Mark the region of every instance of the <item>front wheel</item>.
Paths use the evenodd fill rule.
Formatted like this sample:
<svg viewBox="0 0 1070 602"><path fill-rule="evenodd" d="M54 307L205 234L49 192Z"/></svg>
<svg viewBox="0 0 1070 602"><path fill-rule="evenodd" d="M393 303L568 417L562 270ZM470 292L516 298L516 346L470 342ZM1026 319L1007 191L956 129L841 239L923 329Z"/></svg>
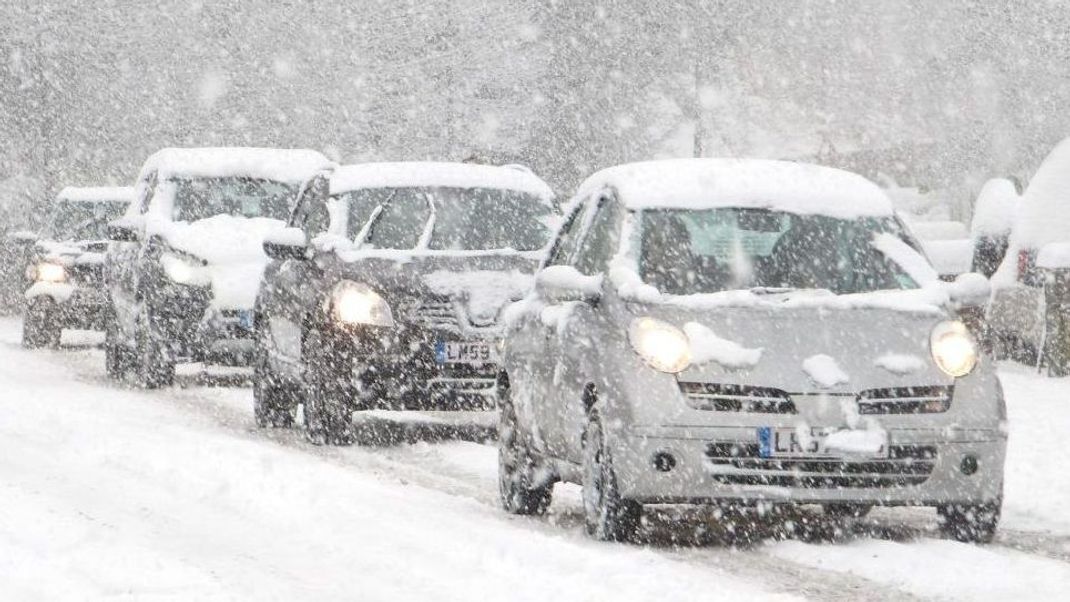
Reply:
<svg viewBox="0 0 1070 602"><path fill-rule="evenodd" d="M990 543L994 538L1001 515L1002 500L998 499L990 503L973 505L950 505L938 507L938 514L941 524L941 529L945 535L957 541L971 543Z"/></svg>
<svg viewBox="0 0 1070 602"><path fill-rule="evenodd" d="M602 541L631 541L638 535L643 507L635 501L622 499L619 491L618 480L607 444L604 428L597 411L593 410L589 416L583 440L583 460L582 493L586 531L590 535Z"/></svg>
<svg viewBox="0 0 1070 602"><path fill-rule="evenodd" d="M523 515L544 514L552 501L553 480L545 479L546 483L540 483L536 473L536 460L525 435L519 426L515 408L510 398L509 388L506 384L499 390L498 465L499 495L503 508L509 513Z"/></svg>
<svg viewBox="0 0 1070 602"><path fill-rule="evenodd" d="M139 383L143 388L152 389L169 386L173 384L175 372L175 362L170 356L164 344L153 334L155 330L148 315L144 314L139 319L135 342L134 365Z"/></svg>
<svg viewBox="0 0 1070 602"><path fill-rule="evenodd" d="M22 333L22 345L29 349L45 347L54 348L60 346L61 329L56 320L56 304L52 299L45 297L38 297L31 302L25 314Z"/></svg>
<svg viewBox="0 0 1070 602"><path fill-rule="evenodd" d="M305 344L307 351L305 365L305 421L308 440L317 445L351 445L356 441L352 421L352 408L357 392L352 383L353 351L352 342L344 337L330 334L318 329L308 334Z"/></svg>
<svg viewBox="0 0 1070 602"><path fill-rule="evenodd" d="M254 416L259 428L290 428L295 424L297 407L299 403L299 397L294 386L281 382L280 378L271 370L268 358L268 350L258 340L254 366Z"/></svg>

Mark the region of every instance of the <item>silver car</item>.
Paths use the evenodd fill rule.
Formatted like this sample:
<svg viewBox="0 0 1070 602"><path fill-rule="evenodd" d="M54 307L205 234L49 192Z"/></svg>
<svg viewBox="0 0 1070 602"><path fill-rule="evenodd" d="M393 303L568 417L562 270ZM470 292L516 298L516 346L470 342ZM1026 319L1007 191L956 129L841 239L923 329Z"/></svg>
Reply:
<svg viewBox="0 0 1070 602"><path fill-rule="evenodd" d="M507 511L524 515L547 510L555 481L581 483L587 532L603 540L627 539L637 531L644 504L820 504L828 514L860 516L876 505L936 506L947 533L960 540L987 541L993 536L1000 515L1006 434L1004 399L993 365L955 314L956 306L984 300L988 287L941 283L895 215L885 194L860 176L821 167L783 162L698 159L642 163L611 168L589 178L568 208L563 226L529 297L509 308L499 387L501 412L499 462L501 500Z"/></svg>

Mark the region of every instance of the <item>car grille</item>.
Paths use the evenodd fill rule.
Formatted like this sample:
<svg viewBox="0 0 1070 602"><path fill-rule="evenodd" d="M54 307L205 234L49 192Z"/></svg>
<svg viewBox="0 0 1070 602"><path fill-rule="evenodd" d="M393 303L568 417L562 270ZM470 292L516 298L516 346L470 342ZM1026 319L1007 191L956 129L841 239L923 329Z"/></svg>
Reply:
<svg viewBox="0 0 1070 602"><path fill-rule="evenodd" d="M775 388L715 383L679 382L679 388L686 397L690 406L696 409L723 412L740 412L778 414L794 414L798 412L791 393ZM946 412L950 407L953 396L953 386L920 386L916 387L899 387L865 390L856 396L860 414L913 414Z"/></svg>
<svg viewBox="0 0 1070 602"><path fill-rule="evenodd" d="M686 395L691 406L697 409L727 412L749 412L783 414L795 414L796 410L794 403L787 392L773 388L711 383L680 382L681 391Z"/></svg>
<svg viewBox="0 0 1070 602"><path fill-rule="evenodd" d="M97 286L103 284L103 264L74 264L67 267L73 281L83 286Z"/></svg>
<svg viewBox="0 0 1070 602"><path fill-rule="evenodd" d="M923 386L921 387L901 387L867 390L859 394L858 398L859 414L903 414L936 413L946 412L950 408L953 391L953 386Z"/></svg>
<svg viewBox="0 0 1070 602"><path fill-rule="evenodd" d="M447 300L422 300L411 313L412 323L417 326L429 329L435 329L453 331L459 331L459 318L453 303Z"/></svg>
<svg viewBox="0 0 1070 602"><path fill-rule="evenodd" d="M933 445L890 445L888 458L859 461L847 461L836 458L793 459L761 458L759 445L754 443L712 443L707 446L706 455L709 462L714 468L728 469L724 474L714 474L713 478L719 483L737 485L761 485L787 487L824 489L847 488L884 488L920 485L928 479L934 467L938 451Z"/></svg>

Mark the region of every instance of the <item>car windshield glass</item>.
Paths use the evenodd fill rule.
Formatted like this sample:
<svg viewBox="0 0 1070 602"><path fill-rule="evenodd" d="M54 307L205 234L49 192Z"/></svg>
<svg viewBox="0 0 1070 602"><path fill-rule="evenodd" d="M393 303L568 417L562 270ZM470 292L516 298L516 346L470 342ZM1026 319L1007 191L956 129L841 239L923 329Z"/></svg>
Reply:
<svg viewBox="0 0 1070 602"><path fill-rule="evenodd" d="M177 221L195 221L218 215L227 215L249 217L263 217L283 220L287 219L298 191L298 186L268 180L234 177L181 179L175 181L176 188L173 209L173 219Z"/></svg>
<svg viewBox="0 0 1070 602"><path fill-rule="evenodd" d="M543 248L548 243L551 233L548 224L553 208L544 200L534 195L515 191L485 188L435 188L427 190L435 204L435 223L429 246L432 250L479 250L512 249L520 251L531 251Z"/></svg>
<svg viewBox="0 0 1070 602"><path fill-rule="evenodd" d="M917 288L917 283L897 264L876 249L871 243L876 235L887 232L902 237L901 230L893 218L841 219L815 215L803 215L760 209L718 208L706 210L655 210L641 212L642 229L640 259L640 272L644 281L669 294L709 293L737 289L761 289L768 292L789 289L826 289L838 294L858 293L880 290Z"/></svg>
<svg viewBox="0 0 1070 602"><path fill-rule="evenodd" d="M126 203L121 201L74 202L64 200L57 203L54 208L52 218L47 229L48 238L59 240L90 240L106 238L106 227L107 223L121 216L126 207Z"/></svg>
<svg viewBox="0 0 1070 602"><path fill-rule="evenodd" d="M382 188L369 188L356 190L337 195L337 198L345 202L347 214L346 220L348 237L353 240L362 230L374 213L376 208L401 194L412 196L418 193L412 189ZM422 219L415 219L411 225L413 231L417 237L422 232L424 224ZM418 201L424 203L421 196Z"/></svg>

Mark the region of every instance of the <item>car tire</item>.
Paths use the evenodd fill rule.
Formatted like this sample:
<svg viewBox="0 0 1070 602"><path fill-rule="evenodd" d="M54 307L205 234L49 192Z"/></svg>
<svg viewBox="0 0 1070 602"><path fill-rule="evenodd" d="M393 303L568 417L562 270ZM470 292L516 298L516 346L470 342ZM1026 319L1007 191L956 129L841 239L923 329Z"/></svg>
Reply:
<svg viewBox="0 0 1070 602"><path fill-rule="evenodd" d="M583 500L585 525L588 534L601 541L633 541L638 535L642 513L642 505L634 501L621 498L611 455L608 448L603 424L596 409L592 410L589 415L583 438L582 496Z"/></svg>
<svg viewBox="0 0 1070 602"><path fill-rule="evenodd" d="M114 380L123 380L131 369L132 360L130 350L122 343L117 320L112 314L106 318L105 327L105 364L107 376Z"/></svg>
<svg viewBox="0 0 1070 602"><path fill-rule="evenodd" d="M519 425L515 409L510 397L510 389L507 383L499 386L498 467L499 494L503 509L512 514L525 515L540 515L545 513L549 507L552 499L553 481L548 479L546 483L535 485L537 459L531 448L528 438Z"/></svg>
<svg viewBox="0 0 1070 602"><path fill-rule="evenodd" d="M135 336L134 365L139 386L148 389L154 389L173 385L175 371L175 362L169 355L167 350L154 334L154 329L147 314L142 314L139 320L137 331Z"/></svg>
<svg viewBox="0 0 1070 602"><path fill-rule="evenodd" d="M937 509L942 531L946 536L957 541L971 543L990 543L994 538L1001 515L1002 499L985 504L969 505L949 505L941 506Z"/></svg>
<svg viewBox="0 0 1070 602"><path fill-rule="evenodd" d="M874 504L841 503L823 504L822 509L824 515L834 519L860 519L865 517L873 510Z"/></svg>
<svg viewBox="0 0 1070 602"><path fill-rule="evenodd" d="M59 347L61 338L61 329L56 320L56 302L47 297L37 297L31 301L25 313L22 334L22 346L29 349L45 347L54 348Z"/></svg>
<svg viewBox="0 0 1070 602"><path fill-rule="evenodd" d="M305 343L306 350L305 373L305 423L308 440L317 445L352 445L355 441L355 434L352 422L352 404L357 393L352 384L352 365L353 357L352 342L346 337L316 329L309 333Z"/></svg>
<svg viewBox="0 0 1070 602"><path fill-rule="evenodd" d="M270 369L269 352L262 339L258 337L255 354L253 390L254 396L254 415L258 428L292 428L296 422L296 416L299 399L295 386L285 383Z"/></svg>

